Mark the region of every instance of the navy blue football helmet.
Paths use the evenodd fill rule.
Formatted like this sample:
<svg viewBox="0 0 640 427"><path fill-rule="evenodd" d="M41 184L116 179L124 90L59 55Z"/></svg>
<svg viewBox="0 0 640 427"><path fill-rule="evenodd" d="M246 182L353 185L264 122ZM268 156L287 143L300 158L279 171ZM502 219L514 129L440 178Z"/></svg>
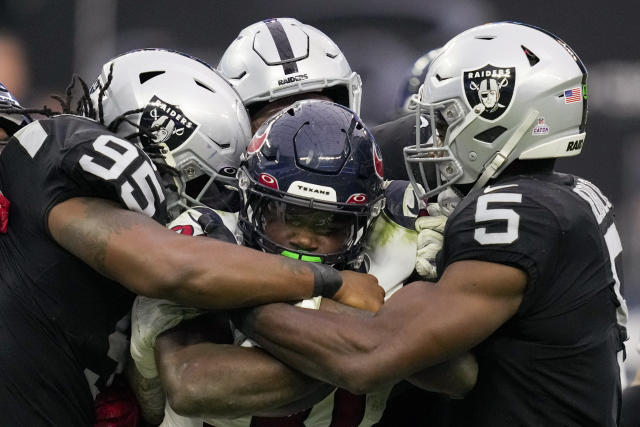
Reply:
<svg viewBox="0 0 640 427"><path fill-rule="evenodd" d="M22 127L31 121L31 119L28 115L24 115L17 112L17 110L23 109L17 100L0 81L0 128L4 129L9 136L10 136Z"/></svg>
<svg viewBox="0 0 640 427"><path fill-rule="evenodd" d="M374 218L380 213L384 206L383 169L380 152L371 134L356 114L344 106L327 101L307 100L298 102L281 111L262 125L253 137L238 174L238 184L241 190L242 206L239 216L239 226L246 244L271 253L277 253L294 258L348 268L357 268L362 260L361 253L363 244ZM266 218L278 214L279 219L294 226L304 223L316 232L331 232L338 229L345 230L341 249L332 253L307 252L298 248L285 247L268 238L264 231Z"/></svg>

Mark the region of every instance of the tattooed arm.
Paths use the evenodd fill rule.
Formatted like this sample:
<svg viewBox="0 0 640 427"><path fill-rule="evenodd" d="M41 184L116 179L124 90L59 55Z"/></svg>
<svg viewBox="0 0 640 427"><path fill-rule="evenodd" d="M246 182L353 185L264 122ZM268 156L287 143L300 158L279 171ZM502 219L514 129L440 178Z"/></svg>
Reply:
<svg viewBox="0 0 640 427"><path fill-rule="evenodd" d="M298 300L311 297L314 286L314 274L307 263L260 252L241 246L212 239L201 239L183 236L165 228L142 214L124 209L115 203L98 198L72 198L52 207L48 219L49 231L56 242L102 274L118 282L138 294L151 297L168 299L190 306L219 309L248 306L269 302ZM385 293L377 285L373 276L346 271L341 273L343 284L334 297L347 304L377 310Z"/></svg>

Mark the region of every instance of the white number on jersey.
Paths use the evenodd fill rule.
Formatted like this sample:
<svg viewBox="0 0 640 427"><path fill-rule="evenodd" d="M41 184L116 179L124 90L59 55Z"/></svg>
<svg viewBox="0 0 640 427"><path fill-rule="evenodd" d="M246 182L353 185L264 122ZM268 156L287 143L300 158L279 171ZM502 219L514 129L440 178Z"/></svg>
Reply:
<svg viewBox="0 0 640 427"><path fill-rule="evenodd" d="M130 142L108 135L102 135L95 140L92 145L95 151L113 160L113 164L107 168L95 162L95 158L85 154L80 158L79 163L84 170L104 180L117 180L132 162L140 156L139 152ZM131 175L130 179L124 182L121 187L121 198L129 209L144 213L151 218L155 213L155 198L153 188L158 196L160 204L164 199L164 194L155 174L151 163L144 161ZM147 202L143 209L133 195L136 186ZM124 151L114 149L113 144L119 147Z"/></svg>
<svg viewBox="0 0 640 427"><path fill-rule="evenodd" d="M476 223L480 223L490 221L507 221L507 230L503 232L488 232L486 227L480 227L475 229L474 234L474 239L479 243L483 245L496 244L508 244L514 242L518 237L520 216L513 209L495 208L490 208L489 203L521 203L522 199L522 194L514 193L488 193L478 197L477 202L475 219Z"/></svg>

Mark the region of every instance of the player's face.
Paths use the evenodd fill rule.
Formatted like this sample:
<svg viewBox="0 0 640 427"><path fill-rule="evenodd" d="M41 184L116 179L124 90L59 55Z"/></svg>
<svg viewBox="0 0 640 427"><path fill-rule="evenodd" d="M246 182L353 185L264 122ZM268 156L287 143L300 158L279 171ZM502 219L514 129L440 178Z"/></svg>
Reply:
<svg viewBox="0 0 640 427"><path fill-rule="evenodd" d="M333 253L343 250L346 244L351 240L354 227L354 220L351 215L342 214L289 205L279 202L269 202L263 217L263 231L267 237L279 245L295 250L318 253Z"/></svg>
<svg viewBox="0 0 640 427"><path fill-rule="evenodd" d="M0 141L5 141L9 139L9 137L5 130L4 129L0 127Z"/></svg>

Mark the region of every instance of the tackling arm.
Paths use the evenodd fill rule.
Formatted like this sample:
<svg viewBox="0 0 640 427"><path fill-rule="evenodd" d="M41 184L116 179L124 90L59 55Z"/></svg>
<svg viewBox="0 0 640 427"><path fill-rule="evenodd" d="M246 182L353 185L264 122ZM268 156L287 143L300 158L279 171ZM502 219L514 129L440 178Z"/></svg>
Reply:
<svg viewBox="0 0 640 427"><path fill-rule="evenodd" d="M355 393L363 393L410 376L426 368L452 358L475 346L510 318L518 309L527 280L525 272L510 266L478 261L460 261L449 265L439 282L433 286L420 281L406 286L391 297L374 317L366 318L303 310L284 304L274 304L255 309L239 326L264 348L289 365L313 377L347 389Z"/></svg>
<svg viewBox="0 0 640 427"><path fill-rule="evenodd" d="M291 260L282 256L266 254L247 248L213 239L194 239L168 230L142 214L124 209L115 203L103 199L89 198L72 198L52 207L48 219L49 231L56 242L102 274L122 284L137 294L172 300L188 306L218 309L241 307L276 301L290 301L308 298L313 294L315 276L313 270L304 262ZM340 272L343 283L334 297L347 304L374 310L381 305L384 294L373 276L351 272Z"/></svg>
<svg viewBox="0 0 640 427"><path fill-rule="evenodd" d="M292 370L260 349L241 347L220 343L220 339L213 340L206 332L226 326L212 324L211 316L205 315L181 324L159 336L156 342L156 359L161 379L171 406L178 414L194 417L236 417L246 415L283 416L311 407L333 390L332 386L321 383Z"/></svg>

